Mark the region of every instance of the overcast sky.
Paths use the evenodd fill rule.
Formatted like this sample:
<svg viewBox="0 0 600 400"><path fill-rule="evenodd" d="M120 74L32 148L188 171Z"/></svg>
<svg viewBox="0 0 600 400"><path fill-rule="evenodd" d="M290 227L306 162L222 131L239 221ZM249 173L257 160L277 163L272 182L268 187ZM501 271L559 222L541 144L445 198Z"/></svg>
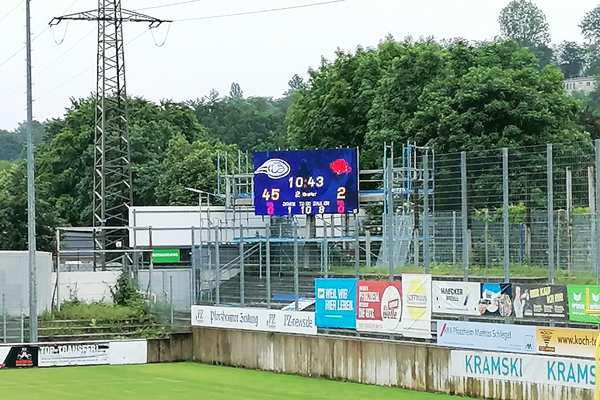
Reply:
<svg viewBox="0 0 600 400"><path fill-rule="evenodd" d="M432 35L438 38L462 37L472 40L491 38L500 33L496 17L509 0L347 0L332 4L267 13L224 18L173 22L167 36L167 25L154 30L154 40L145 23L127 23L125 30L126 43L143 34L126 48L126 65L128 92L155 101L166 99L181 101L206 96L213 87L223 95L228 93L231 82L239 82L246 96L280 96L287 88L287 82L296 72L304 77L309 66L318 66L321 56L331 59L336 48L353 49L358 45L374 46L389 33L399 39L409 35L415 37ZM32 0L34 93L34 117L39 120L62 116L70 103L68 98L86 96L95 90L96 24L92 22L64 22L53 29L46 28L52 16L92 9L97 6L97 0ZM24 0L0 0L0 128L12 129L25 118L25 52L21 49L25 36ZM174 20L261 10L322 2L327 0L203 0L192 3L140 11L156 17ZM582 41L578 25L583 15L597 5L600 0L579 0L566 3L553 0L537 0L538 4L548 16L553 44L565 40ZM133 10L182 2L186 0L123 0L124 8ZM5 61L19 51L10 61Z"/></svg>

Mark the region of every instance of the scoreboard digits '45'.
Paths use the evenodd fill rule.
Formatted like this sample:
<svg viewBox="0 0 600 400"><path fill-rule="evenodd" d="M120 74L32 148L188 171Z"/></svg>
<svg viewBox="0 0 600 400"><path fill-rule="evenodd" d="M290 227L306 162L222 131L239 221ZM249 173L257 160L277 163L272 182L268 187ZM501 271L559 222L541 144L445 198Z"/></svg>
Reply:
<svg viewBox="0 0 600 400"><path fill-rule="evenodd" d="M358 212L358 162L356 149L330 149L324 150L282 151L260 152L254 153L254 198L255 214L271 216L276 215L321 214L342 214Z"/></svg>

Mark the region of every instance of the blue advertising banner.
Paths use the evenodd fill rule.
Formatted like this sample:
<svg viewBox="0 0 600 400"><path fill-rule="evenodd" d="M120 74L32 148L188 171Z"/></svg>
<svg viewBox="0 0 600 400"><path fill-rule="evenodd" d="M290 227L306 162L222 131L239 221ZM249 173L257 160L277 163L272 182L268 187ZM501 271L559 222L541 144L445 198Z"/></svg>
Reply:
<svg viewBox="0 0 600 400"><path fill-rule="evenodd" d="M356 303L357 279L325 279L315 279L316 315L316 323L317 327L326 328L337 328L356 329Z"/></svg>
<svg viewBox="0 0 600 400"><path fill-rule="evenodd" d="M356 149L347 148L343 149L254 152L254 206L256 215L277 215L350 214L358 212L358 155Z"/></svg>
<svg viewBox="0 0 600 400"><path fill-rule="evenodd" d="M523 353L534 353L537 351L535 343L537 332L536 327L532 326L516 325L512 325L497 323L484 323L453 321L437 321L437 341L438 345L449 347L474 349L479 350L501 351Z"/></svg>

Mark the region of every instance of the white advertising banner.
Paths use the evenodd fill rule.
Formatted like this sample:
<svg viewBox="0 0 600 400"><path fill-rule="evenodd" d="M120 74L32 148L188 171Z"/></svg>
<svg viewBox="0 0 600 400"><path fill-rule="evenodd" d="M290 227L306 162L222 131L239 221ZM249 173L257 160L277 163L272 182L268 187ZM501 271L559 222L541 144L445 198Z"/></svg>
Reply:
<svg viewBox="0 0 600 400"><path fill-rule="evenodd" d="M110 362L110 355L109 353L110 347L108 342L96 343L89 342L83 343L43 344L39 346L38 365L40 367L86 366L93 365L108 365Z"/></svg>
<svg viewBox="0 0 600 400"><path fill-rule="evenodd" d="M478 307L480 299L481 288L480 283L440 281L433 281L432 285L433 291L433 313L449 314L468 315L481 316Z"/></svg>
<svg viewBox="0 0 600 400"><path fill-rule="evenodd" d="M408 337L427 338L431 338L432 296L432 276L421 274L417 275L409 274L402 274L402 295L403 299L402 303L403 311L402 310L401 324L402 334Z"/></svg>
<svg viewBox="0 0 600 400"><path fill-rule="evenodd" d="M500 323L485 323L454 321L437 321L437 344L441 346L482 350L527 353L534 353L537 351L536 346L536 327L532 326L502 324Z"/></svg>
<svg viewBox="0 0 600 400"><path fill-rule="evenodd" d="M455 350L451 352L451 374L455 377L461 377L526 382L551 385L573 387L583 389L594 389L596 374L595 361L588 360L517 354L493 353Z"/></svg>
<svg viewBox="0 0 600 400"><path fill-rule="evenodd" d="M315 312L301 312L266 309L221 307L207 306L192 306L192 313L191 317L192 325L193 326L261 331L302 334L317 334L317 328L315 322Z"/></svg>

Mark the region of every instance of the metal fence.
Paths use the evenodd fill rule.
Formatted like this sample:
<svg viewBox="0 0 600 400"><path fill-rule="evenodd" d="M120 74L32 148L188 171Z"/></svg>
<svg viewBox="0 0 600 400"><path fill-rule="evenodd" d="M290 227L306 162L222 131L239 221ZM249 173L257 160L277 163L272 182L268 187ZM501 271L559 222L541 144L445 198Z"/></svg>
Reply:
<svg viewBox="0 0 600 400"><path fill-rule="evenodd" d="M425 149L408 154L403 146L402 157L387 156L384 160L385 168L367 172L376 176L360 187L374 194L368 202L362 198L360 214L331 218L325 216L261 218L246 210L246 217L238 210L224 211L224 220L196 215L192 226L175 228L134 226L130 249L124 250L123 261L112 267L129 269L143 291L158 302L168 302L176 309L185 309L191 304L236 304L275 307L297 302L304 297L314 297L314 279L318 277L354 277L370 279L394 279L404 272L428 272L463 279L494 278L499 281L528 278L536 281L596 283L599 263L600 230L598 217L600 177L600 140L594 146L584 143L476 151L441 155ZM175 244L181 251L181 261L167 265L152 263L153 234L155 238L178 237ZM77 253L78 262L91 264L89 251Z"/></svg>

